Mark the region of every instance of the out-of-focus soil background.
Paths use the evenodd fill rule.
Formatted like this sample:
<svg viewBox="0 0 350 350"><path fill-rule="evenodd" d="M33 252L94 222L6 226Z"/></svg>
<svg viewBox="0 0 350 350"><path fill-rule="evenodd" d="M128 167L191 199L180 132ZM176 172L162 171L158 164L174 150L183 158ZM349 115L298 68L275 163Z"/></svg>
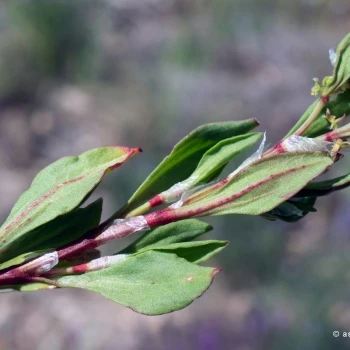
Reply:
<svg viewBox="0 0 350 350"><path fill-rule="evenodd" d="M95 195L104 197L105 217L124 203L145 177L170 150L174 144L194 128L206 122L258 118L271 143L283 136L313 100L309 93L313 77L321 78L331 72L327 49L335 46L350 29L350 2L346 0L218 0L123 0L75 1L0 1L0 216L4 221L17 198L40 169L62 156L78 154L93 147L112 144L142 147L144 151L103 182ZM209 264L225 268L206 294L186 309L169 315L150 317L134 313L95 294L79 290L64 290L23 294L9 293L0 295L0 349L46 350L149 349L215 350L296 349L349 349L350 339L332 337L333 330L350 331L349 273L350 261L350 218L349 191L319 200L316 212L298 224L271 223L258 217L228 216L210 220L216 228L207 237L231 240L231 245ZM346 158L339 163L337 173L348 171L350 163Z"/></svg>

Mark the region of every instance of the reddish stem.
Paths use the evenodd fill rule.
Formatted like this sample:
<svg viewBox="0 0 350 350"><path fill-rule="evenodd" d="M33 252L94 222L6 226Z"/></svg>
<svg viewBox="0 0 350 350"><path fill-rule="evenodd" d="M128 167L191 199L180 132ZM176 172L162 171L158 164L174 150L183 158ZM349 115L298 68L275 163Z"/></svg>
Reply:
<svg viewBox="0 0 350 350"><path fill-rule="evenodd" d="M322 140L331 142L336 140L340 138L341 139L348 139L350 136L350 125L348 124L342 127L338 128L316 138Z"/></svg>
<svg viewBox="0 0 350 350"><path fill-rule="evenodd" d="M60 262L61 261L73 256L98 247L113 240L123 238L135 232L134 228L125 222L122 222L116 225L108 225L105 223L101 225L94 230L86 237L80 239L62 248L57 251ZM8 285L21 284L25 282L29 282L33 277L37 277L33 274L28 275L22 268L22 266L18 266L0 275L0 285ZM143 218L147 221L149 228L162 225L181 219L176 217L173 210L162 210L148 215Z"/></svg>

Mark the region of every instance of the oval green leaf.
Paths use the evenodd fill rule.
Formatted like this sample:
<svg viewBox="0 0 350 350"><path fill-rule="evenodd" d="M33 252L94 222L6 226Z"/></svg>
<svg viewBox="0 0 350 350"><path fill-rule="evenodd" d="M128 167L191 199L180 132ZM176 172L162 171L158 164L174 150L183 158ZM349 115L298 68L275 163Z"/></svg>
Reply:
<svg viewBox="0 0 350 350"><path fill-rule="evenodd" d="M172 254L155 251L149 251L129 257L121 263L103 270L72 276L67 276L56 278L61 287L71 287L80 288L99 293L106 297L139 313L150 315L158 315L172 312L184 308L203 294L210 285L214 276L220 270L207 267L200 267Z"/></svg>
<svg viewBox="0 0 350 350"><path fill-rule="evenodd" d="M129 158L141 150L123 147L104 147L102 148L94 149L75 157L65 157L55 162L44 169L36 176L28 190L22 194L12 210L6 221L0 229L0 255L7 251L13 242L27 233L59 216L69 212L80 205L94 189L108 172L120 166Z"/></svg>
<svg viewBox="0 0 350 350"><path fill-rule="evenodd" d="M174 210L174 215L182 217L188 213L199 216L208 215L239 214L260 215L273 209L281 203L286 201L303 188L311 181L327 169L334 162L327 153L321 152L301 152L299 153L285 153L256 161L246 168L239 172L228 182L204 198Z"/></svg>

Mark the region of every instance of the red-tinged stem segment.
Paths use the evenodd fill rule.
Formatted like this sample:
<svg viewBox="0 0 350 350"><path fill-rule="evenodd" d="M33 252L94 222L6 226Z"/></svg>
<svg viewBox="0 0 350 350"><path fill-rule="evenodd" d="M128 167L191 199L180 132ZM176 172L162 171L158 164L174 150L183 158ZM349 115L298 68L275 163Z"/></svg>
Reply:
<svg viewBox="0 0 350 350"><path fill-rule="evenodd" d="M57 251L59 261L61 261L84 252L98 247L113 240L123 238L137 231L135 229L131 221L126 221L114 225L104 223L90 233L88 237L80 239L62 248ZM36 277L35 272L27 274L26 270L21 266L12 269L0 275L0 285L19 284L25 283L32 280L33 277ZM176 217L173 210L165 210L163 211L158 211L157 220L154 220L155 216L153 214L149 224L147 216L144 217L145 227L150 228L157 226L164 225L171 222L182 219ZM139 220L137 217L131 219Z"/></svg>
<svg viewBox="0 0 350 350"><path fill-rule="evenodd" d="M87 272L102 270L103 269L120 263L126 259L126 255L120 254L121 255L107 256L101 257L93 260L87 263L77 265L70 267L55 268L43 274L44 277L50 276L54 276L72 274L79 274Z"/></svg>
<svg viewBox="0 0 350 350"><path fill-rule="evenodd" d="M68 246L64 247L57 251L59 261L61 261L84 252L98 247L113 240L123 238L135 232L135 227L132 220L140 220L139 217L134 217L129 220L127 220L114 225L106 224L101 225L96 229L90 232L89 236L78 240L74 243ZM187 212L183 210L179 213L173 209L167 209L154 212L143 217L145 227L150 228L167 224L176 221L188 218L194 215L198 216L204 212L204 210L199 209L195 211L189 211ZM27 276L21 266L8 271L0 276L0 285L19 284L31 281L35 275Z"/></svg>
<svg viewBox="0 0 350 350"><path fill-rule="evenodd" d="M318 137L316 138L325 141L330 141L330 142L334 141L338 139L346 139L350 138L350 124L348 124L341 127L331 131L325 134Z"/></svg>
<svg viewBox="0 0 350 350"><path fill-rule="evenodd" d="M90 237L85 238L78 240L74 243L62 248L58 252L58 256L60 261L69 258L73 256L98 247L115 239L119 239L123 238L132 233L136 230L131 226L124 222L122 222L116 225L110 224L105 224L101 225L96 229L91 232Z"/></svg>
<svg viewBox="0 0 350 350"><path fill-rule="evenodd" d="M128 218L135 216L142 215L153 208L165 203L167 202L162 194L159 194L154 197L135 209L130 211L128 211L127 206L117 217Z"/></svg>

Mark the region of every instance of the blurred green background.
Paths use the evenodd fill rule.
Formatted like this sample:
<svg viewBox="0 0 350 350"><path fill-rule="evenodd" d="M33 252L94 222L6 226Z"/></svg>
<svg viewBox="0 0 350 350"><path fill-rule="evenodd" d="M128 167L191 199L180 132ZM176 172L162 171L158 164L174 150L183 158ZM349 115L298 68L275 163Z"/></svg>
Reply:
<svg viewBox="0 0 350 350"><path fill-rule="evenodd" d="M143 147L144 151L103 182L95 196L105 196L105 217L125 202L145 177L160 161L177 141L199 125L207 122L258 118L270 144L283 136L313 100L309 93L313 77L321 78L331 72L327 49L335 46L350 29L350 4L348 0L143 0L53 1L45 0L0 1L0 215L4 221L20 193L25 190L36 173L46 165L62 156L77 154L94 147L111 144ZM251 350L260 349L350 349L350 338L343 338L342 332L350 330L350 255L350 191L318 200L318 211L296 224L271 223L259 217L237 216L220 217L210 221L216 227L207 237L231 240L231 244L210 264L225 268L206 294L186 309L169 315L150 317L136 314L95 294L78 290L63 290L28 294L6 293L0 297L0 349L80 350L113 349ZM334 173L350 169L350 157L344 157ZM341 331L339 339L332 336L333 330ZM229 167L237 167L239 159Z"/></svg>

